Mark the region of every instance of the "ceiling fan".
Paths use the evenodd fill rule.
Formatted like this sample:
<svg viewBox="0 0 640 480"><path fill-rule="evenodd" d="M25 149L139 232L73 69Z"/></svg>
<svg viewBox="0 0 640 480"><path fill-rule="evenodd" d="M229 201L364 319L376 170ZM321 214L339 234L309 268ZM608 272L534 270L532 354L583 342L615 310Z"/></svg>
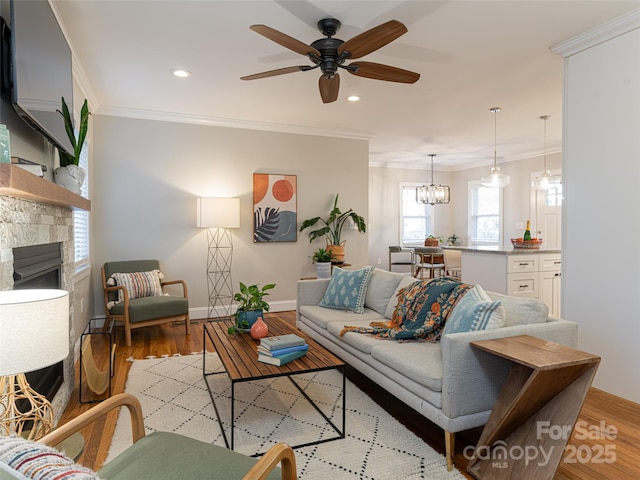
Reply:
<svg viewBox="0 0 640 480"><path fill-rule="evenodd" d="M341 21L331 18L324 18L317 23L318 29L327 37L315 41L309 45L265 25L252 25L250 29L283 46L310 59L314 65L292 66L241 77L242 80L252 80L302 71L307 71L320 68L322 74L319 80L319 90L323 103L334 102L338 96L340 81L338 69L341 68L356 76L386 81L413 84L420 78L420 74L399 68L377 63L360 61L346 65L347 60L360 58L386 45L407 32L405 25L396 20L392 20L364 32L346 41L334 38L341 25Z"/></svg>

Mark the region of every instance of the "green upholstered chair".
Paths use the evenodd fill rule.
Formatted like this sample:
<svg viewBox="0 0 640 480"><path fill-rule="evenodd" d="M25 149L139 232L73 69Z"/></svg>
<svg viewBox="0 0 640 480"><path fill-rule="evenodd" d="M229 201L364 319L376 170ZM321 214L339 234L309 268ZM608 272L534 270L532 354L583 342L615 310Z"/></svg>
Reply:
<svg viewBox="0 0 640 480"><path fill-rule="evenodd" d="M190 333L188 289L185 281L181 280L165 281L160 279L160 289L167 285L178 284L182 286L182 296L159 295L135 297L135 292L129 292L126 286L115 284L109 281L113 274L128 274L140 272L149 272L160 269L158 260L134 260L126 261L106 262L102 268L102 282L106 315L107 322L114 321L124 322L126 345L131 347L131 329L171 322L184 321L187 335ZM118 292L121 292L122 300L118 302Z"/></svg>
<svg viewBox="0 0 640 480"><path fill-rule="evenodd" d="M133 445L102 467L97 473L101 480L163 480L242 479L247 480L270 479L295 480L297 476L294 451L284 443L276 444L259 459L243 455L220 446L210 444L169 432L155 432L146 436L141 407L136 397L129 394L117 394L78 416L41 439L36 443L54 447L115 409L123 406L128 408L131 418ZM0 466L0 478L25 478L20 472L29 471L28 462L23 452L5 455L17 460L13 466L10 461ZM52 468L62 479L64 471L76 471L80 468L69 459L61 460L59 453L51 460ZM26 454L39 459L48 457L42 452L34 451L35 444L30 441L29 450ZM0 437L0 464L5 461L2 457L2 440Z"/></svg>

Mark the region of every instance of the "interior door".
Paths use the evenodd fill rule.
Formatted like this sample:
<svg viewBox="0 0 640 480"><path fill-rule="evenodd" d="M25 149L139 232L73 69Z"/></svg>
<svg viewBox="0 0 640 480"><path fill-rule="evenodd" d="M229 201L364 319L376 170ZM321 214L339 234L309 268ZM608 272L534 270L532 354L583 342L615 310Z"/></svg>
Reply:
<svg viewBox="0 0 640 480"><path fill-rule="evenodd" d="M553 179L557 179L557 184L554 188L545 191L541 190L533 189L534 203L536 223L535 224L535 236L542 238L544 241L543 248L556 249L561 249L561 226L562 204L563 199L561 178L561 174L555 174Z"/></svg>

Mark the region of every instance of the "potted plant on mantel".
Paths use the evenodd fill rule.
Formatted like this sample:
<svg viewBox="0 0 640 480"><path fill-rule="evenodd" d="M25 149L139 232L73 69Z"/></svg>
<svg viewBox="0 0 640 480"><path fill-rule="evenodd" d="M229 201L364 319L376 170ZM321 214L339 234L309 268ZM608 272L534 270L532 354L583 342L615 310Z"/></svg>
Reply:
<svg viewBox="0 0 640 480"><path fill-rule="evenodd" d="M86 137L88 130L88 121L90 113L88 107L88 103L85 98L81 111L78 133L76 138L75 130L71 114L63 96L62 99L62 110L57 110L62 116L64 120L66 133L74 150L73 155L61 149L58 149L60 162L60 166L54 170L54 177L57 184L77 194L79 194L87 172L79 166L80 156Z"/></svg>
<svg viewBox="0 0 640 480"><path fill-rule="evenodd" d="M364 217L359 215L351 209L343 212L337 206L339 194L336 194L334 203L328 217L324 219L318 216L304 221L300 229L302 231L307 228L313 227L320 221L324 226L310 231L308 235L311 242L319 237L326 237L327 245L326 250L330 251L334 256L336 262L340 263L344 262L344 247L346 240L342 241L341 236L343 227L349 218L353 221L359 233L366 233L366 223Z"/></svg>
<svg viewBox="0 0 640 480"><path fill-rule="evenodd" d="M312 257L312 261L316 266L316 277L319 279L325 279L331 277L331 265L334 260L334 256L332 252L327 250L323 248L321 248L315 252Z"/></svg>
<svg viewBox="0 0 640 480"><path fill-rule="evenodd" d="M238 303L236 312L234 315L236 319L235 324L227 330L230 334L247 331L251 328L258 318L263 316L264 312L269 310L269 305L263 298L269 294L267 291L275 288L276 284L267 284L260 288L256 285L246 285L240 282L240 291L234 294L234 300Z"/></svg>

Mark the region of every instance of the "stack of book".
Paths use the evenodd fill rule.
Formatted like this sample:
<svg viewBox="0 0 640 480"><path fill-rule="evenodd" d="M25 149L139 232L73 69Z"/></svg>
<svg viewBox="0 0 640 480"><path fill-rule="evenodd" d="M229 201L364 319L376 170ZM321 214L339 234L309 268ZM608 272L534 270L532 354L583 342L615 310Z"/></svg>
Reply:
<svg viewBox="0 0 640 480"><path fill-rule="evenodd" d="M295 334L286 334L288 335L272 336L263 338L258 348L258 361L278 366L281 366L305 355L308 350L308 345L303 338Z"/></svg>

